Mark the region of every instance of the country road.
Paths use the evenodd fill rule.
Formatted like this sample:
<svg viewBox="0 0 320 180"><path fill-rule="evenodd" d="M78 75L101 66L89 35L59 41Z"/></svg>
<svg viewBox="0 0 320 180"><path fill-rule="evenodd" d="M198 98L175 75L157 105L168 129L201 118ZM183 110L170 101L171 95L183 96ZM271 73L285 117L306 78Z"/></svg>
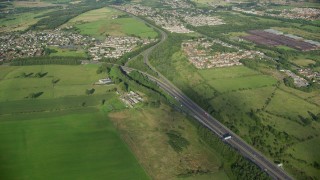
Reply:
<svg viewBox="0 0 320 180"><path fill-rule="evenodd" d="M223 136L227 134L233 138L224 141L228 144L235 149L246 158L254 163L267 173L274 179L278 179L289 180L293 179L281 168L269 160L261 153L250 145L248 144L241 138L213 117L188 97L179 89L167 79L150 64L149 60L149 56L153 49L166 40L168 36L167 36L166 32L140 18L130 14L132 16L147 24L151 27L160 32L161 36L161 41L157 44L149 48L141 53L144 57L144 63L160 77L156 78L146 73L140 72L144 74L151 80L157 83L159 86L161 88L177 100L186 111L189 115L193 117L209 129L223 140ZM135 69L125 66L121 66L122 69L128 73Z"/></svg>

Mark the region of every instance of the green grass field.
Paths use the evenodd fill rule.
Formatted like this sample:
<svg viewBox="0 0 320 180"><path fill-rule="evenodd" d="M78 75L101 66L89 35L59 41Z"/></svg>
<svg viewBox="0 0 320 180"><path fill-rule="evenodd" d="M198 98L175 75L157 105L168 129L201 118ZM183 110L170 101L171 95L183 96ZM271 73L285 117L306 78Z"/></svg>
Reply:
<svg viewBox="0 0 320 180"><path fill-rule="evenodd" d="M51 49L57 51L57 52L52 53L48 56L52 57L56 56L71 57L81 57L85 59L86 57L87 59L87 56L84 50L74 50L64 49L56 47L48 47Z"/></svg>
<svg viewBox="0 0 320 180"><path fill-rule="evenodd" d="M124 105L119 99L115 92L106 92L115 85L94 87L92 83L105 76L96 74L97 65L64 66L60 65L46 65L44 66L27 66L21 67L1 66L0 77L1 90L0 111L0 133L1 151L0 179L126 179L149 179L148 175L140 165L129 148L123 141L108 117L108 113L125 109ZM31 75L27 77L17 77L24 73L28 74L37 72L47 73L44 77L38 78ZM33 99L22 97L29 93L43 91L40 97ZM91 95L85 95L85 90L92 87L97 90ZM60 79L53 87L51 82L56 78Z"/></svg>
<svg viewBox="0 0 320 180"><path fill-rule="evenodd" d="M234 90L249 89L262 87L275 85L277 81L273 78L269 76L259 75L258 76L254 76L235 78L224 79L220 79L209 81L208 80L208 84L209 84L220 92L225 92Z"/></svg>
<svg viewBox="0 0 320 180"><path fill-rule="evenodd" d="M288 134L293 136L297 138L306 138L310 136L313 136L318 134L318 132L317 132L319 127L316 126L316 124L312 124L314 125L312 128L304 126L302 126L296 122L285 118L277 117L277 116L266 113L260 113L259 116L260 117L263 119L263 123L266 125L270 125L274 126L277 130L287 132Z"/></svg>
<svg viewBox="0 0 320 180"><path fill-rule="evenodd" d="M293 160L289 161L291 165L292 164L296 164L297 168L299 169L303 169L306 173L311 174L317 179L320 175L319 169L314 168L313 165L314 162L318 162L320 161L320 157L318 151L320 147L319 146L320 137L317 137L310 140L305 141L301 143L294 145L286 151L289 155L290 154L296 158L296 160Z"/></svg>
<svg viewBox="0 0 320 180"><path fill-rule="evenodd" d="M114 9L108 8L101 8L103 9L93 10L80 15L72 19L67 23L62 26L63 27L73 25L80 30L81 35L82 34L94 36L100 38L106 37L106 35L121 36L128 36L133 35L138 36L142 38L149 38L147 37L153 38L157 37L157 33L151 28L146 25L142 22L134 18L130 17L124 17L114 18L115 16L124 15L123 13Z"/></svg>
<svg viewBox="0 0 320 180"><path fill-rule="evenodd" d="M288 152L294 155L296 158L304 160L309 162L318 161L319 163L320 159L320 155L318 151L317 151L320 147L320 139L319 137L312 139L295 145L288 149Z"/></svg>
<svg viewBox="0 0 320 180"><path fill-rule="evenodd" d="M15 67L0 67L0 76L2 79L0 82L0 101L15 100L23 100L31 93L43 92L43 94L36 99L44 99L57 98L67 96L78 96L85 95L85 90L88 89L94 88L95 90L94 94L104 94L109 89L113 88L113 85L106 86L102 86L92 85L100 79L107 76L102 74L98 75L96 73L97 65L84 65L74 66L52 65L39 65L37 66ZM47 73L44 77L40 78L33 76L38 72ZM23 73L29 74L34 73L29 77L18 77ZM53 84L51 80L59 80L57 83ZM5 69L10 69L10 71Z"/></svg>
<svg viewBox="0 0 320 180"><path fill-rule="evenodd" d="M249 76L260 75L260 73L256 71L250 69L244 66L232 66L234 67L217 68L202 70L199 71L199 72L202 76L203 77L207 79L205 80L211 80L228 78L245 77Z"/></svg>
<svg viewBox="0 0 320 180"><path fill-rule="evenodd" d="M36 114L32 119L22 121L18 119L9 121L1 118L0 125L0 138L1 144L0 151L1 153L0 158L1 162L0 169L1 173L0 178L3 179L97 179L149 179L128 148L122 141L116 130L103 113L81 113L56 116L54 112L49 115L52 117L40 118L36 118Z"/></svg>
<svg viewBox="0 0 320 180"><path fill-rule="evenodd" d="M5 32L20 31L25 30L31 26L32 25L37 23L37 22L41 19L36 17L39 16L51 11L53 10L48 10L42 11L44 10L40 11L28 12L25 13L15 14L11 16L9 16L5 18L1 18L0 21L0 32Z"/></svg>
<svg viewBox="0 0 320 180"><path fill-rule="evenodd" d="M275 97L271 100L269 106L265 109L272 112L278 115L282 115L288 117L290 117L294 119L298 119L298 116L309 117L308 111L312 112L315 114L320 113L320 109L319 106L317 106L306 101L305 100L292 95L280 90L275 93Z"/></svg>
<svg viewBox="0 0 320 180"><path fill-rule="evenodd" d="M266 100L270 97L273 92L275 88L276 87L265 87L261 88L255 88L257 89L239 91L226 93L212 100L211 103L213 105L218 109L223 109L228 105L225 103L229 103L237 107L246 112L250 111L252 109L262 109L265 104Z"/></svg>
<svg viewBox="0 0 320 180"><path fill-rule="evenodd" d="M106 36L107 34L117 36L121 36L128 35L126 36L135 35L144 38L155 38L157 35L157 33L143 23L132 18L119 18L121 19L105 20L100 20L92 22L76 25L76 27L80 29L80 33L87 35L98 36L96 37Z"/></svg>
<svg viewBox="0 0 320 180"><path fill-rule="evenodd" d="M298 66L307 67L312 64L315 64L316 62L312 60L308 59L297 59L299 60L295 60L292 62L298 65Z"/></svg>

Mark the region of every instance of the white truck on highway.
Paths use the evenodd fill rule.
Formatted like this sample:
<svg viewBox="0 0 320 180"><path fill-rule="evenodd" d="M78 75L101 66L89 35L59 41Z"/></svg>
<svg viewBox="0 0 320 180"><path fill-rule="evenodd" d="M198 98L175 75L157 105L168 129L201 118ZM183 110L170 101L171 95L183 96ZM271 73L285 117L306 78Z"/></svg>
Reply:
<svg viewBox="0 0 320 180"><path fill-rule="evenodd" d="M232 138L232 136L228 133L223 136L223 140L227 140Z"/></svg>

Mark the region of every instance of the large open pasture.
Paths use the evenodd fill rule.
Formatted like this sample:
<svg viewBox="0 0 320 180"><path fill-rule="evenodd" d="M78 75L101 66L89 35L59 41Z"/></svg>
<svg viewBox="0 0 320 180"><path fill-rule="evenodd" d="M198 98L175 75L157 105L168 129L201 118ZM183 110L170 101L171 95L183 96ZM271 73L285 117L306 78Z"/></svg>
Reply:
<svg viewBox="0 0 320 180"><path fill-rule="evenodd" d="M79 29L81 34L90 35L100 38L106 37L107 35L120 36L126 36L133 35L138 36L144 38L154 38L158 35L154 30L146 25L142 22L134 18L125 15L121 12L117 10L109 8L101 8L103 9L94 10L84 13L72 19L61 27L64 27L72 25Z"/></svg>
<svg viewBox="0 0 320 180"><path fill-rule="evenodd" d="M287 133L290 135L295 137L296 138L306 138L310 136L315 136L317 135L319 130L320 130L320 126L315 123L311 125L311 129L310 127L302 126L298 122L284 118L273 115L263 112L258 115L262 118L262 120L263 124L267 125L271 125L275 127L278 131L282 132L282 131Z"/></svg>
<svg viewBox="0 0 320 180"><path fill-rule="evenodd" d="M266 109L266 110L274 113L278 115L280 115L294 119L298 119L298 116L309 117L309 115L308 111L309 111L315 114L320 113L320 109L319 106L310 103L301 98L292 95L280 90L277 90L274 97Z"/></svg>
<svg viewBox="0 0 320 180"><path fill-rule="evenodd" d="M20 31L25 30L31 26L32 25L37 23L41 18L36 17L39 16L40 16L46 13L52 11L50 10L40 10L42 11L25 12L27 13L14 14L10 16L5 17L0 19L0 23L1 29L0 27L0 32L5 32Z"/></svg>
<svg viewBox="0 0 320 180"><path fill-rule="evenodd" d="M0 75L1 79L0 84L0 101L22 100L26 100L26 98L30 93L34 93L43 92L37 99L46 99L63 97L68 96L79 96L85 95L86 88L87 89L95 88L94 94L105 94L107 90L113 88L113 85L108 86L104 86L92 85L100 79L106 77L106 75L100 74L101 75L96 74L97 65L84 65L74 66L52 65L39 65L35 66L15 67L8 67L0 66ZM37 73L43 74L43 77L36 77Z"/></svg>
<svg viewBox="0 0 320 180"><path fill-rule="evenodd" d="M97 65L64 66L60 65L46 65L42 66L27 66L21 67L1 66L0 77L1 96L0 101L0 162L0 179L127 179L150 179L129 148L124 142L107 115L112 111L118 111L126 108L115 92L108 91L116 86L92 86L99 79L107 75L96 75ZM37 93L42 92L38 98L24 98L30 93ZM85 95L85 89L94 88L95 92L90 95ZM41 77L34 76L39 72Z"/></svg>
<svg viewBox="0 0 320 180"><path fill-rule="evenodd" d="M50 117L42 118L34 115L32 119L27 119L21 120L17 119L8 121L1 118L0 123L0 140L1 144L0 149L1 154L0 179L84 179L149 179L144 171L138 163L109 120L105 115L100 112L90 113L78 113L59 116L54 113L50 113Z"/></svg>
<svg viewBox="0 0 320 180"><path fill-rule="evenodd" d="M263 87L275 85L277 81L273 78L269 76L260 75L258 76L253 76L237 78L221 79L214 80L210 81L208 81L208 85L209 84L220 92L225 92L235 90L249 89Z"/></svg>
<svg viewBox="0 0 320 180"><path fill-rule="evenodd" d="M305 141L306 142L299 143L295 145L288 149L289 152L293 154L296 158L304 160L308 162L318 161L319 163L320 159L320 155L318 151L317 151L320 147L320 138L318 137L313 139Z"/></svg>
<svg viewBox="0 0 320 180"><path fill-rule="evenodd" d="M261 88L251 89L226 93L211 100L210 103L216 107L218 109L224 110L223 109L230 104L231 104L246 112L250 111L252 109L262 109L265 105L267 99L271 96L274 91L275 87L263 87ZM230 113L232 112L231 110Z"/></svg>
<svg viewBox="0 0 320 180"><path fill-rule="evenodd" d="M217 68L201 70L199 72L202 76L203 77L207 79L205 80L225 79L226 78L235 78L251 76L257 75L261 75L259 72L252 70L244 66L232 66L234 67L229 67Z"/></svg>
<svg viewBox="0 0 320 180"><path fill-rule="evenodd" d="M55 52L50 54L49 56L52 57L56 56L71 57L80 57L85 59L86 57L87 59L87 56L84 50L78 49L66 49L55 47L48 47L51 49L57 51Z"/></svg>

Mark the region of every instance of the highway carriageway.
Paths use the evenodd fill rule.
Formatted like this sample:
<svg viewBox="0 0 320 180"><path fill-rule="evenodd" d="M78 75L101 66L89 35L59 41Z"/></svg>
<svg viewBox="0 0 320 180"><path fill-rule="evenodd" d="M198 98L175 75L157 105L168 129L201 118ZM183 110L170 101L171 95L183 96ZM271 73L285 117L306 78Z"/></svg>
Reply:
<svg viewBox="0 0 320 180"><path fill-rule="evenodd" d="M177 88L165 79L159 79L140 71L139 72L146 75L151 80L155 82L165 91L179 102L180 102L182 109L186 110L186 112L197 120L217 135L226 143L238 151L245 157L253 162L257 165L274 179L282 179L291 180L292 178L282 169L275 164L271 162L263 155L259 151L255 149L230 130L217 120L210 115L204 110L189 98ZM135 69L122 66L120 67L128 73ZM227 134L233 138L227 140L223 140L223 136Z"/></svg>

